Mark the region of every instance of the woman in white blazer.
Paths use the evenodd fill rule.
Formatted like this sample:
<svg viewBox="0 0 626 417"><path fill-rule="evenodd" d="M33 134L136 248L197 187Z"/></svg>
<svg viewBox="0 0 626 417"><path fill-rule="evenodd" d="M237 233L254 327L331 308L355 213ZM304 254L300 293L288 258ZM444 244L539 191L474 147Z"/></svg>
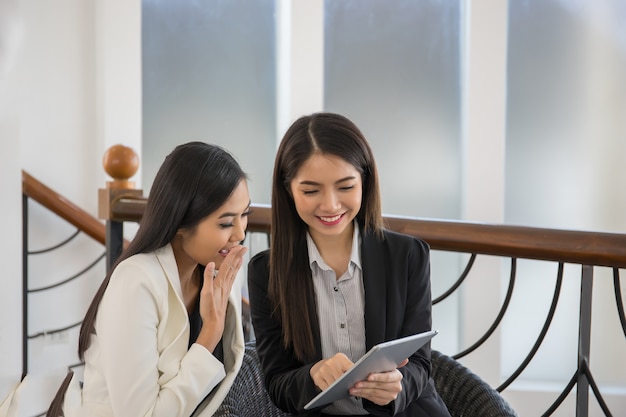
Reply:
<svg viewBox="0 0 626 417"><path fill-rule="evenodd" d="M241 365L244 347L241 319L241 293L235 281L246 250L241 244L245 236L250 203L246 175L231 155L219 147L199 142L193 142L179 146L166 158L153 183L144 215L137 233L95 295L81 327L79 353L85 364L82 385L74 377L63 399L61 390L51 405L48 416L56 416L55 410L61 403L65 417L170 417L211 416L225 397Z"/></svg>

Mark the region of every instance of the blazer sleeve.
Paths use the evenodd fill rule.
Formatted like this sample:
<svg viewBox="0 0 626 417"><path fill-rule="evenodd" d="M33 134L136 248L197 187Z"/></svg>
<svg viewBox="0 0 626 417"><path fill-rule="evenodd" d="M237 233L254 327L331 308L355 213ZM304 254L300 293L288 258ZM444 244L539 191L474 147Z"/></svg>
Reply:
<svg viewBox="0 0 626 417"><path fill-rule="evenodd" d="M167 302L171 296L161 268L148 262L137 262L131 258L117 266L99 308L96 326L100 363L114 415L121 417L138 417L142 416L161 417L188 417L201 400L223 379L225 373L223 365L204 347L194 343L187 351L187 340L183 340L186 318L184 308L174 308ZM171 335L177 342L168 346L160 346L159 335L166 325L175 332ZM165 357L170 376L165 382L162 368Z"/></svg>
<svg viewBox="0 0 626 417"><path fill-rule="evenodd" d="M273 317L271 303L268 297L269 261L269 251L264 251L252 258L248 266L248 286L250 301L252 322L256 338L256 348L263 369L265 385L274 404L286 412L297 414L304 413L304 405L310 401L319 391L310 376L310 370L313 364L304 364L295 357L292 350L284 347L282 340L282 328L280 322Z"/></svg>
<svg viewBox="0 0 626 417"><path fill-rule="evenodd" d="M430 276L430 261L428 245L423 241L411 238L411 244L407 258L408 282L407 301L404 324L404 333L417 333L432 330L432 306ZM399 369L403 374L403 394L396 403L396 411L403 410L412 402L417 401L420 396L432 394L429 382L432 370L430 344L429 342L413 354L406 369Z"/></svg>

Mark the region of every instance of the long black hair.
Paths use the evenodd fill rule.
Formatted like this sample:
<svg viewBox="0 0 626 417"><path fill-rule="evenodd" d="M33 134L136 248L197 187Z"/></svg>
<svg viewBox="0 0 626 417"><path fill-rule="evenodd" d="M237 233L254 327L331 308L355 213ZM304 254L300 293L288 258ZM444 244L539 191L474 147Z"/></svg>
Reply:
<svg viewBox="0 0 626 417"><path fill-rule="evenodd" d="M148 197L146 208L135 237L122 253L96 293L88 309L80 330L78 352L80 359L83 360L85 352L89 346L99 305L107 288L112 273L120 262L136 254L151 252L171 242L180 228L193 229L206 217L214 212L225 203L242 180L247 179L246 175L232 155L218 146L200 142L190 142L178 146L166 157L155 178Z"/></svg>
<svg viewBox="0 0 626 417"><path fill-rule="evenodd" d="M315 351L313 334L318 324L312 318L315 314L314 293L308 259L306 240L307 225L298 215L291 191L291 182L302 165L313 155L334 155L348 162L362 175L362 205L355 219L364 227L364 232L383 238L383 223L378 174L372 150L365 137L357 126L345 116L325 112L301 117L292 124L283 137L276 156L273 175L271 212L272 232L270 247L270 265L269 294L275 313L282 321L284 345L293 349L297 357L302 360L311 359Z"/></svg>

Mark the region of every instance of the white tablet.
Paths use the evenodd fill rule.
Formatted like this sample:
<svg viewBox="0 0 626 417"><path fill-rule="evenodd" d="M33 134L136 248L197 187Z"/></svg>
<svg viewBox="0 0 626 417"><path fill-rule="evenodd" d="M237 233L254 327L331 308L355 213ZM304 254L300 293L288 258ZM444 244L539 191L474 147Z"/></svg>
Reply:
<svg viewBox="0 0 626 417"><path fill-rule="evenodd" d="M369 374L374 373L386 372L397 368L399 364L413 354L437 334L437 330L432 330L425 332L381 343L373 347L349 369L329 386L315 397L304 407L306 410L334 402L335 401L349 396L349 390L353 385L359 381L365 380Z"/></svg>

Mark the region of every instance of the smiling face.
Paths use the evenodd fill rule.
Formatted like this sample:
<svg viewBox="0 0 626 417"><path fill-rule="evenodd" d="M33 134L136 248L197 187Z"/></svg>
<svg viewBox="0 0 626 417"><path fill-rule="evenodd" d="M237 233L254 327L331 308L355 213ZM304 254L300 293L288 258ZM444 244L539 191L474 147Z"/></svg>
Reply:
<svg viewBox="0 0 626 417"><path fill-rule="evenodd" d="M355 167L340 157L328 154L315 154L304 162L290 184L290 188L298 215L308 225L311 236L317 243L320 238L336 237L351 238L352 230L352 222L361 208L362 196L362 180L361 175Z"/></svg>
<svg viewBox="0 0 626 417"><path fill-rule="evenodd" d="M217 210L205 218L192 230L181 229L177 235L178 243L174 245L177 262L183 262L191 265L200 264L205 266L210 262L215 262L217 270L231 248L239 244L244 240L250 206L250 199L246 180L242 180L225 203Z"/></svg>

